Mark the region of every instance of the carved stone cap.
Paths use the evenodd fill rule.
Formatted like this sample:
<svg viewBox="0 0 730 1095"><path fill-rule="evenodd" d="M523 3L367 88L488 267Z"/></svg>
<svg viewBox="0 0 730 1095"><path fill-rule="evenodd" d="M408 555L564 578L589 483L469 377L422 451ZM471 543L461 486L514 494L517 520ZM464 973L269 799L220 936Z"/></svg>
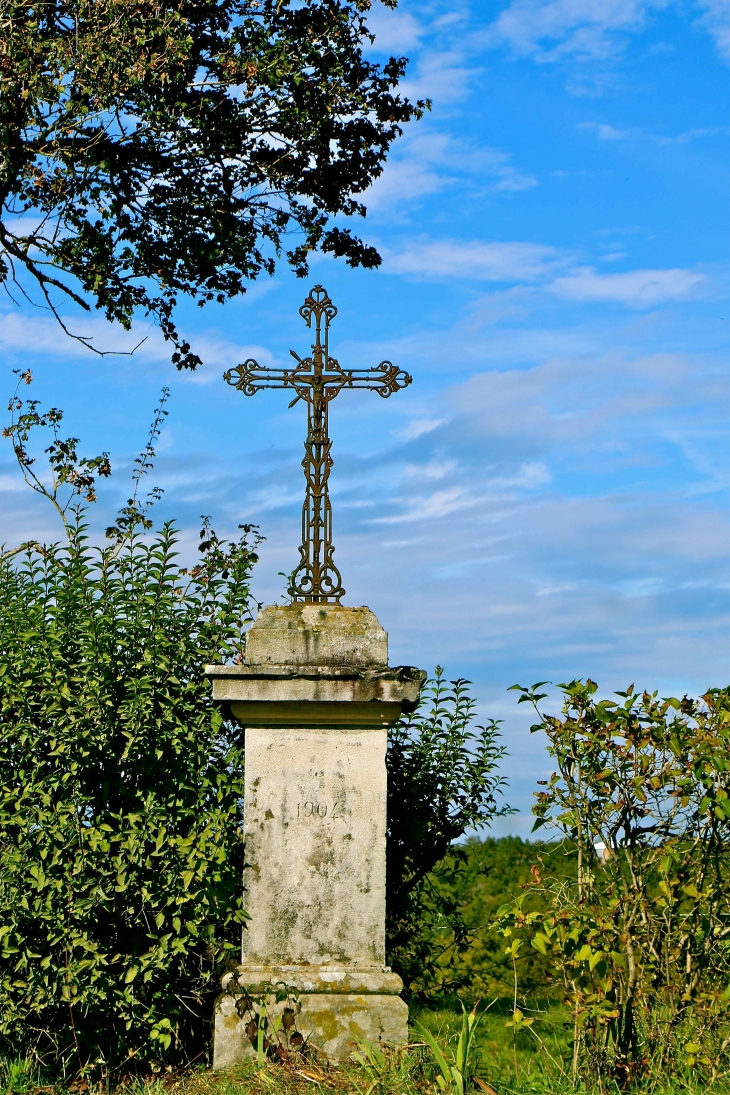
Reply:
<svg viewBox="0 0 730 1095"><path fill-rule="evenodd" d="M415 710L426 673L411 666L387 667L387 635L369 608L322 604L297 603L287 606L270 606L262 610L247 636L245 665L206 666L205 673L212 679L214 700L228 703L231 714L246 727L386 727L394 724L403 713Z"/></svg>
<svg viewBox="0 0 730 1095"><path fill-rule="evenodd" d="M386 667L388 663L387 634L369 608L299 602L290 605L265 607L260 613L246 636L246 665L252 667L275 666L321 666Z"/></svg>
<svg viewBox="0 0 730 1095"><path fill-rule="evenodd" d="M370 682L383 681L396 681L405 684L416 683L419 688L427 676L426 672L412 666L382 667L358 667L347 665L264 665L232 664L222 665L210 664L205 666L204 673L215 680L290 680L337 681L341 680ZM225 684L218 687L226 688Z"/></svg>
<svg viewBox="0 0 730 1095"><path fill-rule="evenodd" d="M379 727L392 725L405 712L413 711L417 706L421 687L426 677L426 672L411 666L388 668L359 668L348 666L210 666L204 671L213 681L213 700L228 703L231 714L245 726L274 727L302 726Z"/></svg>

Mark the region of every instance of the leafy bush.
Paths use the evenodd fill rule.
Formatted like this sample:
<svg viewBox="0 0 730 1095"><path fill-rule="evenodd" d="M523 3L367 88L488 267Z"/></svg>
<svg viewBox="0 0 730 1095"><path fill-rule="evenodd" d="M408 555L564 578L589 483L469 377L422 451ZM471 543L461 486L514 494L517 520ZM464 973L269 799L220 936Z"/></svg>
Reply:
<svg viewBox="0 0 730 1095"><path fill-rule="evenodd" d="M565 696L561 718L541 713L539 704L546 696L534 689L521 689L521 701L532 702L540 719L531 729L544 732L558 769L536 797L536 827L551 824L576 845L577 878L536 880L521 899L501 912L508 951L521 943L517 935L529 929L532 946L548 958L574 1015L574 1073L640 1086L663 1075L695 1071L712 1080L727 1066L730 1041L730 774L730 689L713 689L698 700L659 699L656 693L635 693L633 685L614 700L597 700L595 682L576 681L561 687ZM527 911L526 901L537 894L543 911Z"/></svg>
<svg viewBox="0 0 730 1095"><path fill-rule="evenodd" d="M34 547L0 565L0 802L0 1034L8 1047L31 1044L41 1056L49 1052L75 1068L94 1063L113 1069L132 1058L197 1056L205 1047L209 1018L205 990L224 956L240 946L242 849L240 838L243 757L236 731L213 706L203 664L241 653L241 625L248 617L248 576L255 557L249 537L227 546L205 527L200 564L188 573L176 563L175 532L169 525L146 543L134 533L120 547L92 548L81 525L71 528L68 546Z"/></svg>
<svg viewBox="0 0 730 1095"><path fill-rule="evenodd" d="M240 946L243 756L238 733L213 704L203 670L205 663L243 656L243 628L250 618L249 575L256 558L257 534L248 526L238 543L221 542L204 519L198 564L188 571L177 562L175 530L169 524L146 540L140 533L152 526L144 511L160 494L153 490L144 505L137 500L140 481L151 464L168 394L164 392L134 476L134 494L108 532L110 543L101 549L90 544L76 504L95 500L95 477L110 475L109 457L78 458L76 438L60 438L61 411L40 412L37 400L22 401L15 390L7 430L26 483L53 504L67 532L65 545L24 545L0 556L0 967L0 1044L55 1058L65 1071L97 1066L108 1072L134 1059L197 1057L207 1046L215 970ZM27 447L32 432L50 429L49 475L40 474Z"/></svg>
<svg viewBox="0 0 730 1095"><path fill-rule="evenodd" d="M487 825L493 817L508 810L497 805L504 783L496 768L505 751L498 744L498 724L493 720L472 729L475 705L464 679L445 682L442 669L437 666L434 678L425 683L418 711L398 722L389 735L388 757L387 921L386 936L388 958L411 992L425 993L443 983L441 963L445 950L465 950L471 940L460 902L454 899L455 882L467 862L466 850L451 845L468 831ZM438 886L438 876L447 876L449 886Z"/></svg>

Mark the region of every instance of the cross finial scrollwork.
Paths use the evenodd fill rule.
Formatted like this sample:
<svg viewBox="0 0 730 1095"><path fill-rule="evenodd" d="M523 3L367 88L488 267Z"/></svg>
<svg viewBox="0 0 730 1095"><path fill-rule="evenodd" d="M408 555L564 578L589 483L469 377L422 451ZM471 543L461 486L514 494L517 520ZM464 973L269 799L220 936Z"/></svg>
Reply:
<svg viewBox="0 0 730 1095"><path fill-rule="evenodd" d="M224 380L248 396L266 388L290 388L296 393L289 406L293 406L301 399L307 403L308 425L303 466L307 485L302 512L302 539L299 564L291 576L288 591L293 600L323 603L339 603L345 592L340 573L333 560L335 548L332 542L332 510L329 495L328 481L333 462L328 431L328 404L344 388L362 388L374 391L384 398L409 385L413 377L387 360L371 369L343 369L337 360L329 356L329 325L338 312L325 289L318 284L311 291L298 311L310 329L314 318L315 334L311 356L303 359L294 351L290 352L296 363L292 369L274 369L259 366L253 358L224 373Z"/></svg>

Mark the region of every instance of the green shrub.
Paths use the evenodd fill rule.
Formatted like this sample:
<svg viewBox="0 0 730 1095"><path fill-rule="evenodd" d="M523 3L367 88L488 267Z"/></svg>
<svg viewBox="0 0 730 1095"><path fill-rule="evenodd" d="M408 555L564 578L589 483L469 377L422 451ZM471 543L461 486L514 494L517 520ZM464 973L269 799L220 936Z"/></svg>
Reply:
<svg viewBox="0 0 730 1095"><path fill-rule="evenodd" d="M35 547L0 564L0 890L0 1033L7 1047L30 1046L40 1055L54 1054L74 1069L94 1063L112 1069L130 1058L197 1056L205 1047L210 1007L205 991L225 955L240 946L242 849L240 838L243 757L235 730L212 704L203 664L240 655L243 623L249 616L249 571L255 559L250 537L226 546L204 527L201 563L189 572L177 565L175 532L169 525L146 542L133 532L121 545L93 549L81 525L70 528L67 546Z"/></svg>
<svg viewBox="0 0 730 1095"><path fill-rule="evenodd" d="M509 810L498 804L505 782L496 769L505 751L499 744L498 724L492 719L483 726L472 727L476 704L464 679L446 682L439 666L433 679L426 682L417 711L399 722L390 732L387 761L388 773L387 910L386 936L388 961L403 978L409 992L423 995L444 987L444 955L465 950L473 940L463 916L464 901L457 897L458 881L467 864L467 852L452 845L469 831L488 825L493 817Z"/></svg>
<svg viewBox="0 0 730 1095"><path fill-rule="evenodd" d="M537 794L535 828L547 824L557 828L576 848L576 877L535 879L519 900L501 911L507 951L517 955L527 934L533 947L548 959L573 1014L573 1074L608 1084L645 1086L668 1076L699 1076L712 1083L729 1070L730 1014L730 689L712 689L699 699L659 699L656 693L637 693L632 686L612 700L596 698L596 683L576 681L560 686L565 696L561 717L542 713L540 688L522 689L522 700L532 703L540 719L531 729L545 732L557 771Z"/></svg>

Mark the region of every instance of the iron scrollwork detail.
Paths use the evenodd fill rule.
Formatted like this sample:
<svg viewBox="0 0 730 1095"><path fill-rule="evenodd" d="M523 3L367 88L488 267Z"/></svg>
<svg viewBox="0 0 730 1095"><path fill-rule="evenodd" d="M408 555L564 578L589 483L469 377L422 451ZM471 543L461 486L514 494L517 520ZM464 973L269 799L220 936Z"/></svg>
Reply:
<svg viewBox="0 0 730 1095"><path fill-rule="evenodd" d="M293 600L321 603L339 603L345 592L339 571L333 559L335 549L332 540L332 513L328 484L333 461L328 430L328 405L343 388L372 390L384 398L409 385L413 377L387 360L371 369L343 369L337 360L329 356L329 325L338 312L325 289L318 285L313 288L298 311L310 329L314 319L315 335L311 356L303 359L294 351L290 352L296 363L292 369L276 369L261 366L252 358L226 372L223 379L248 396L266 388L290 388L296 393L289 406L303 399L307 404L307 435L302 466L305 474L306 490L302 513L302 539L299 564L291 576L288 591Z"/></svg>

